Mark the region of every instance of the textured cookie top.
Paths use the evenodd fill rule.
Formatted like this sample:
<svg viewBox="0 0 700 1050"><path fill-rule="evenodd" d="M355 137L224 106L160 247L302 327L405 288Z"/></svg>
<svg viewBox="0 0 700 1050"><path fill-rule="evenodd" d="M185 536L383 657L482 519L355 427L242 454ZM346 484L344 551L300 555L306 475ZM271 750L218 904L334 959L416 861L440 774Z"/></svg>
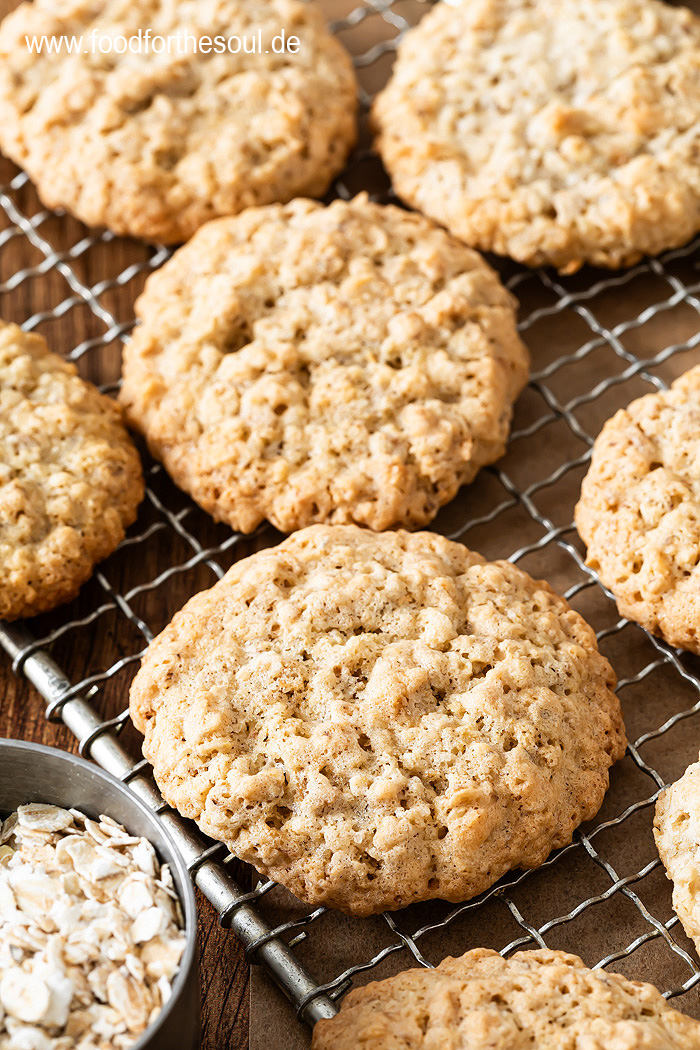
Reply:
<svg viewBox="0 0 700 1050"><path fill-rule="evenodd" d="M165 798L206 832L309 903L324 903L361 915L434 897L460 901L481 892L512 867L539 866L553 848L569 843L574 827L597 812L608 784L608 768L624 751L624 733L612 669L597 649L592 629L549 588L506 562L488 563L462 546L433 533L375 533L352 526L313 526L233 566L217 586L192 598L149 648L131 689L131 712Z"/></svg>
<svg viewBox="0 0 700 1050"><path fill-rule="evenodd" d="M299 194L321 195L344 163L355 136L356 83L349 55L327 31L314 6L285 0L38 0L23 4L5 19L0 30L0 146L31 175L45 204L65 207L86 222L152 240L185 241L206 220L254 205L291 198ZM117 54L92 54L93 36L130 39L147 30L169 42L170 51ZM187 38L240 37L250 48L260 32L264 53L240 53L195 52ZM83 37L82 51L29 53L26 35ZM299 52L276 54L271 42L283 32L299 39Z"/></svg>
<svg viewBox="0 0 700 1050"><path fill-rule="evenodd" d="M602 582L614 593L620 612L672 644L700 654L700 365L677 379L669 392L649 394L631 403L608 421L595 443L590 469L582 485L581 498L576 508L576 526L588 549L587 563L599 572Z"/></svg>
<svg viewBox="0 0 700 1050"><path fill-rule="evenodd" d="M474 246L499 252L532 265L548 263L572 272L583 262L615 267L687 240L700 226L700 21L685 9L652 0L459 0L438 4L402 42L390 84L377 99L373 113L378 132L378 147L400 195Z"/></svg>
<svg viewBox="0 0 700 1050"><path fill-rule="evenodd" d="M144 432L151 448L178 482L213 516L247 533L267 518L284 532L316 522L361 523L379 530L397 524L415 526L427 523L464 483L504 452L513 402L527 378L528 358L515 329L514 300L479 256L424 218L359 198L325 207L306 200L248 211L240 216L208 224L150 280L136 307L142 323L125 353L122 399L131 422Z"/></svg>
<svg viewBox="0 0 700 1050"><path fill-rule="evenodd" d="M660 795L656 805L654 832L657 847L669 879L673 881L673 906L688 936L694 940L696 947L700 953L700 762L689 767L680 779Z"/></svg>
<svg viewBox="0 0 700 1050"><path fill-rule="evenodd" d="M630 981L615 972L588 969L578 957L558 951L538 950L518 953L506 960L495 952L479 948L455 959L447 958L435 970L413 969L383 981L371 983L348 994L337 1017L319 1022L314 1029L312 1050L492 1050L683 1050L695 1050L700 1044L700 1023L673 1009L653 985Z"/></svg>
<svg viewBox="0 0 700 1050"><path fill-rule="evenodd" d="M108 555L123 538L125 528L135 519L137 507L143 496L143 480L139 457L123 425L118 405L80 378L74 365L49 352L42 337L24 333L19 327L0 323L0 619L13 619L47 610L73 597L92 572L93 565Z"/></svg>

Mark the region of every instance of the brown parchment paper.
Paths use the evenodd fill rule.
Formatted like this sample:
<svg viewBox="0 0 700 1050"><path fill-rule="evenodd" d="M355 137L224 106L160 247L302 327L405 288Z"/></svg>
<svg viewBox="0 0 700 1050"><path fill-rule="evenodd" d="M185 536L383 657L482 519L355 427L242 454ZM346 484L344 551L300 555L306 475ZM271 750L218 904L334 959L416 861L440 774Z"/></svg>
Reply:
<svg viewBox="0 0 700 1050"><path fill-rule="evenodd" d="M490 558L508 557L527 547L518 564L533 575L546 578L560 593L581 586L569 600L603 635L599 645L616 669L628 735L643 762L667 783L679 777L700 749L700 712L676 719L700 701L700 694L678 669L700 676L700 660L685 654L675 668L636 625L620 623L614 603L586 575L560 541L582 554L584 549L571 525L590 443L609 416L632 399L653 390L652 375L667 383L700 360L700 250L678 252L618 274L587 269L565 280L550 271L540 276L498 264L520 301L523 336L531 350L534 381L517 402L510 448L496 471L486 470L440 514L433 528L458 538ZM591 966L618 952L610 968L670 991L693 979L693 969L672 947L680 946L697 965L693 946L673 918L671 886L658 859L652 836L654 780L629 754L613 770L610 789L598 818L585 828L591 836L544 866L441 925L455 908L441 901L415 906L392 915L394 930L383 916L360 920L328 912L311 924L295 951L319 982L327 982L397 944L375 967L353 975L354 986L419 964L401 937L433 924L437 926L412 940L430 964L480 945L501 950L533 929L548 947L573 951ZM250 1050L308 1050L311 1034L261 968L252 966ZM261 902L261 911L275 924L306 915L310 911L279 887ZM362 21L360 35L339 34L356 54L397 32L377 15ZM387 185L372 163L352 167L348 180L353 192L364 187L380 191ZM389 72L391 55L359 71L366 90L375 91ZM700 995L697 985L674 999L676 1007L700 1018ZM406 2L392 7L413 22L424 8ZM537 947L534 937L521 947Z"/></svg>

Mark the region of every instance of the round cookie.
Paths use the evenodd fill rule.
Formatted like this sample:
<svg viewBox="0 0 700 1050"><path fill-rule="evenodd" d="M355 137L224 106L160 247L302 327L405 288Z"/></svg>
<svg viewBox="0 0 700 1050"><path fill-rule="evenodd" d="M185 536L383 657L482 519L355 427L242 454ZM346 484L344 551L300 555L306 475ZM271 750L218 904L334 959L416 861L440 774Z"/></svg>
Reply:
<svg viewBox="0 0 700 1050"><path fill-rule="evenodd" d="M673 1009L653 985L629 980L617 973L586 967L579 957L547 949L519 952L506 960L492 950L477 948L458 958L447 958L435 969L410 969L390 978L353 990L343 1000L339 1014L331 1020L322 1020L314 1027L312 1050L524 1050L695 1050L700 1043L700 1022Z"/></svg>
<svg viewBox="0 0 700 1050"><path fill-rule="evenodd" d="M373 112L378 148L400 196L476 248L495 251L530 265L550 264L571 273L586 262L605 267L624 267L644 255L686 242L700 227L700 21L686 9L650 0L459 0L438 3L401 43L390 83L375 101Z"/></svg>
<svg viewBox="0 0 700 1050"><path fill-rule="evenodd" d="M515 328L515 301L480 256L419 215L371 203L362 195L349 202L338 200L327 207L307 200L249 210L242 215L208 224L160 270L151 276L136 308L141 322L125 351L122 399L129 421L145 434L153 454L162 460L175 481L215 518L247 533L266 518L285 533L316 522L357 523L376 528L425 525L483 465L496 460L505 450L513 402L528 377L528 356Z"/></svg>
<svg viewBox="0 0 700 1050"><path fill-rule="evenodd" d="M673 906L687 934L694 942L700 954L700 763L696 762L687 769L683 776L660 795L656 804L654 834L657 847L668 877L673 883Z"/></svg>
<svg viewBox="0 0 700 1050"><path fill-rule="evenodd" d="M620 613L675 646L700 653L700 365L681 376L668 392L651 393L633 402L607 421L594 445L592 459L575 513L576 526L587 548L587 562L615 596Z"/></svg>
<svg viewBox="0 0 700 1050"><path fill-rule="evenodd" d="M512 867L537 867L554 848L570 843L574 828L597 812L609 781L608 769L623 753L625 740L613 669L598 651L593 631L560 597L507 562L489 563L463 546L432 533L376 533L353 526L313 526L234 565L217 586L192 598L148 649L131 689L129 708L166 801L235 853L312 905L325 904L361 916L427 899L465 900L486 889Z"/></svg>
<svg viewBox="0 0 700 1050"><path fill-rule="evenodd" d="M126 527L134 521L144 490L140 460L122 422L118 406L78 376L75 366L49 351L42 337L25 333L19 327L0 323L0 619L11 620L45 611L73 598L92 572L94 565L109 555L123 538Z"/></svg>
<svg viewBox="0 0 700 1050"><path fill-rule="evenodd" d="M356 136L356 80L349 55L328 31L314 6L290 0L38 0L20 5L0 27L0 148L31 176L45 205L65 208L89 225L105 225L115 232L169 243L186 241L204 221L258 204L324 193L345 162ZM82 39L81 50L31 53L24 37L65 36ZM231 52L216 39L237 37L258 48L258 31L264 48L260 53ZM299 40L298 51L275 53L273 42L282 32ZM120 50L127 41L127 53L99 53L109 37ZM195 53L193 39L206 50ZM155 53L153 38L164 41Z"/></svg>

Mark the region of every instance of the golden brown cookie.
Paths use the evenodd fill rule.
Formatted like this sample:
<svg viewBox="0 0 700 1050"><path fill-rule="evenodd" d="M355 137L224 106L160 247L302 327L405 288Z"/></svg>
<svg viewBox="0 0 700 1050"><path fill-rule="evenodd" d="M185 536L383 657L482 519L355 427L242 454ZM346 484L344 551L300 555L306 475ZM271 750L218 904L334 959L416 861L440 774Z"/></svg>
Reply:
<svg viewBox="0 0 700 1050"><path fill-rule="evenodd" d="M681 376L667 392L648 394L619 411L607 422L595 442L591 464L583 484L575 515L577 528L588 549L587 564L598 572L603 583L614 593L620 613L674 645L700 654L700 365Z"/></svg>
<svg viewBox="0 0 700 1050"><path fill-rule="evenodd" d="M75 366L49 351L42 337L25 333L19 327L0 323L0 619L15 619L45 611L74 597L97 563L113 551L136 516L144 490L140 459L122 422L118 406L78 376Z"/></svg>
<svg viewBox="0 0 700 1050"><path fill-rule="evenodd" d="M90 225L107 226L115 232L171 243L187 240L204 221L258 204L306 195L321 196L344 164L356 135L356 83L350 57L328 31L314 6L291 0L38 0L20 5L0 27L0 148L31 176L45 205L65 208ZM78 50L29 51L25 37L77 37L83 44ZM273 44L282 32L299 40L298 50L276 53ZM242 41L238 53L229 51L229 38ZM116 47L103 54L111 38Z"/></svg>
<svg viewBox="0 0 700 1050"><path fill-rule="evenodd" d="M349 202L338 200L327 207L305 200L258 209L207 225L159 271L151 276L136 308L141 323L125 351L121 399L131 423L144 433L154 455L162 460L175 481L216 518L248 533L266 518L284 532L317 522L358 523L377 529L425 525L482 466L498 458L505 450L513 402L528 377L528 356L515 328L515 302L482 258L423 217L372 203L363 195Z"/></svg>
<svg viewBox="0 0 700 1050"><path fill-rule="evenodd" d="M511 868L539 866L553 849L570 842L574 828L597 812L609 782L608 769L623 754L625 738L612 668L597 649L593 630L545 583L534 580L508 562L488 563L465 547L432 533L376 533L353 526L313 526L234 565L220 583L190 600L148 649L131 689L130 710L166 801L261 872L281 882L302 900L364 915L436 897L458 902L480 893Z"/></svg>
<svg viewBox="0 0 700 1050"><path fill-rule="evenodd" d="M498 252L531 265L551 264L570 273L586 262L609 267L627 266L643 255L686 242L700 227L700 20L684 8L649 0L456 0L438 3L400 45L391 81L376 100L373 112L379 150L400 196L476 248Z"/></svg>
<svg viewBox="0 0 700 1050"><path fill-rule="evenodd" d="M695 1050L700 1044L700 1023L672 1008L653 985L634 981L604 969L590 970L577 956L545 949L521 952L505 960L492 950L477 948L458 958L447 958L435 969L412 969L352 991L343 1001L339 1015L331 1020L321 1020L314 1028L312 1050L479 1050L642 1050Z"/></svg>
<svg viewBox="0 0 700 1050"><path fill-rule="evenodd" d="M700 953L700 761L689 767L682 777L659 796L656 806L654 833L657 847L668 877L673 883L673 906L688 936L695 942L696 948Z"/></svg>

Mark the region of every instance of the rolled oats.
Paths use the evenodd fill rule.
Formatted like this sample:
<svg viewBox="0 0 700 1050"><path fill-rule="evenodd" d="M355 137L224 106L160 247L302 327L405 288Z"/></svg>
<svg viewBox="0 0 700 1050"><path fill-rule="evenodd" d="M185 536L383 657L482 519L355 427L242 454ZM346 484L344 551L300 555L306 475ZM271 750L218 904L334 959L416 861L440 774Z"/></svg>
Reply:
<svg viewBox="0 0 700 1050"><path fill-rule="evenodd" d="M78 811L37 803L21 806L0 825L0 1050L127 1050L167 1003L185 945L182 916L169 867L159 863L153 846L145 839L131 835L108 816L94 821Z"/></svg>

